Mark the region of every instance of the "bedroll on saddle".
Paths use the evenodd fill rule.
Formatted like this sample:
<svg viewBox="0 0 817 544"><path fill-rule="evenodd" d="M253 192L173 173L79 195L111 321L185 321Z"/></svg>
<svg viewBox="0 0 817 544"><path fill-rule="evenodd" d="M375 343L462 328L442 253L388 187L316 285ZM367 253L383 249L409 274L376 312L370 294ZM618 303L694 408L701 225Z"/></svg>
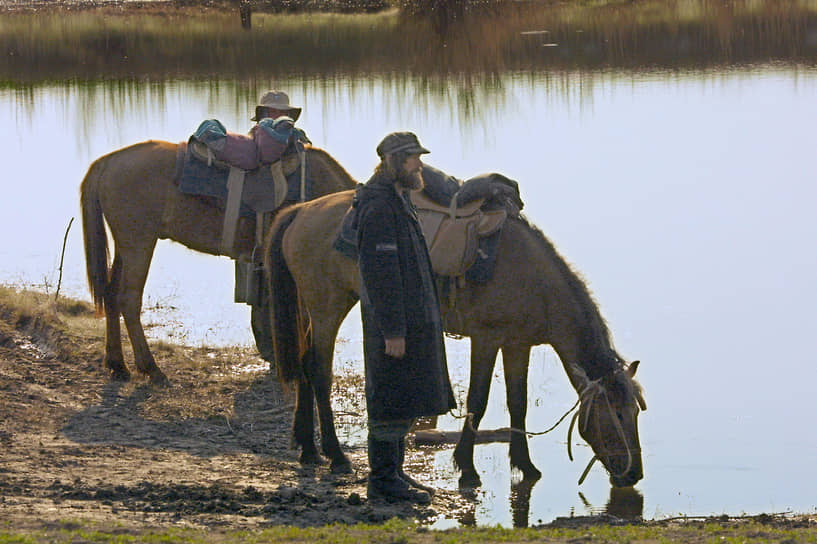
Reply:
<svg viewBox="0 0 817 544"><path fill-rule="evenodd" d="M202 122L194 133L193 138L205 144L212 153L214 159L221 161L245 170L252 170L257 168L259 162L257 145L252 136L227 131L223 124L215 119L209 119Z"/></svg>
<svg viewBox="0 0 817 544"><path fill-rule="evenodd" d="M275 119L267 118L261 119L249 136L228 131L221 122L215 119L209 119L202 122L191 137L205 144L212 154L211 158L245 170L253 170L262 165L269 164L279 160L291 143L296 142L310 143L303 131L295 127L293 119L284 115Z"/></svg>

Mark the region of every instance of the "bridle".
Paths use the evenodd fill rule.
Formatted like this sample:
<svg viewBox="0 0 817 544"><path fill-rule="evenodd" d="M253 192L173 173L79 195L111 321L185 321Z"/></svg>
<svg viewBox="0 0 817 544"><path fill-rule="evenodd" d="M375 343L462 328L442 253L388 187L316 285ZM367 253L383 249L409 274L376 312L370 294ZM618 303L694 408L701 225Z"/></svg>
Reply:
<svg viewBox="0 0 817 544"><path fill-rule="evenodd" d="M626 467L620 472L610 475L621 476L627 474L632 467L633 455L634 450L630 446L623 428L610 402L607 390L601 382L605 375L594 380L587 379L585 386L579 394L579 409L574 415L569 426L567 438L567 447L569 460L573 461L571 445L571 438L574 425L579 419L579 431L585 432L589 423L591 410L600 397L603 398L604 404L609 412L615 428L626 449L627 459ZM578 485L582 484L593 465L599 459L598 455L594 454L578 481ZM633 395L639 406L644 406L644 402L635 391ZM612 372L613 375L623 373L624 369L618 368Z"/></svg>

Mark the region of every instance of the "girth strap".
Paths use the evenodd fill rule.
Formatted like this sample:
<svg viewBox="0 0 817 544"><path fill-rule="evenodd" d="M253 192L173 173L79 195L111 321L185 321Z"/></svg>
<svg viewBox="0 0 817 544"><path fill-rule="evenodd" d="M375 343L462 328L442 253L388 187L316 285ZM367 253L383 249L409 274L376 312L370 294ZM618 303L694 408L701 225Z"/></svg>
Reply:
<svg viewBox="0 0 817 544"><path fill-rule="evenodd" d="M300 148L299 147L298 152L300 160L301 175L300 186L300 202L304 202L307 200L306 189L306 151Z"/></svg>
<svg viewBox="0 0 817 544"><path fill-rule="evenodd" d="M244 182L245 175L245 171L239 168L231 167L229 173L227 183L228 194L227 198L220 250L221 254L228 255L232 253L235 240Z"/></svg>

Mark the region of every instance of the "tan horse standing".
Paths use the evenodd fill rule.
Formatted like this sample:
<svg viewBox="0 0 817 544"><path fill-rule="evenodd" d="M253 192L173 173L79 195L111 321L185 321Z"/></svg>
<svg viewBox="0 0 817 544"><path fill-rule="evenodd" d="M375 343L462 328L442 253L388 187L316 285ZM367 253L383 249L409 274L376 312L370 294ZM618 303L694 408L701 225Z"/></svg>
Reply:
<svg viewBox="0 0 817 544"><path fill-rule="evenodd" d="M582 403L577 413L580 433L606 468L615 487L627 487L643 477L637 419L640 409L646 409L639 384L633 379L638 363L627 365L614 350L607 328L586 287L541 232L520 217L508 218L501 233L497 265L489 283L465 286L457 291L455 312L442 304L444 330L471 338L471 372L466 406L472 422L465 424L453 458L462 472L459 484L468 488L481 483L473 462L475 432L485 412L493 369L498 351L502 349L511 427L519 431L511 434L510 461L529 480L537 480L541 474L531 461L526 437L527 379L530 349L533 345L550 344L556 351ZM359 279L356 263L332 248L343 217L352 200L353 191L345 191L279 211L265 240L265 267L268 274L275 357L281 379L299 381L293 434L302 451L301 462L319 462L313 436L313 391L316 398L320 419L323 453L331 459L332 470L347 470L350 463L340 448L334 429L330 400L333 347L340 324L358 299Z"/></svg>
<svg viewBox="0 0 817 544"><path fill-rule="evenodd" d="M131 342L136 368L157 384L167 383L167 378L156 364L148 345L140 319L143 291L155 246L159 239L175 240L191 249L214 255L222 254L220 248L224 215L209 199L182 194L174 184L179 144L160 141L147 141L115 151L96 160L90 167L81 185L81 197L87 276L94 303L106 315L106 345L104 363L114 380L127 380L130 376L123 356L119 317L121 312ZM307 146L306 158L314 193L318 196L354 187L355 181L327 152ZM240 218L233 251L227 255L234 258L252 251L255 241L255 219ZM110 228L114 244L113 260L109 268L109 252L105 224Z"/></svg>

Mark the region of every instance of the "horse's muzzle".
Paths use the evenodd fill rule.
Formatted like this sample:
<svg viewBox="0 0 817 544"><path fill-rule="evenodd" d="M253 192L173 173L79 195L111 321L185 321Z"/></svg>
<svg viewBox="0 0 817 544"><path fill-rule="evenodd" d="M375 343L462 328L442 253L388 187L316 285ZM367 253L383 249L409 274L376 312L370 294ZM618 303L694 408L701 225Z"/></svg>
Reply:
<svg viewBox="0 0 817 544"><path fill-rule="evenodd" d="M612 486L617 488L626 487L630 487L632 486L643 478L643 473L640 468L636 469L634 468L625 474L619 475L610 475L610 482Z"/></svg>

